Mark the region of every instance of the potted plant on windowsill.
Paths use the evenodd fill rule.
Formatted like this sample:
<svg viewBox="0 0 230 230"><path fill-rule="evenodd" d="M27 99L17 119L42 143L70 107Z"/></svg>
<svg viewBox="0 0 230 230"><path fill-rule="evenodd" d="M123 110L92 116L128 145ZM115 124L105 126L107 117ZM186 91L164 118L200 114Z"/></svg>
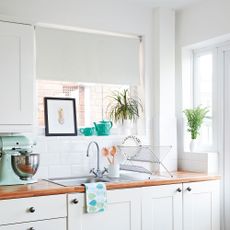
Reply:
<svg viewBox="0 0 230 230"><path fill-rule="evenodd" d="M191 152L194 152L196 148L196 141L198 134L199 136L199 131L203 123L204 119L209 111L207 108L208 107L201 108L203 107L199 106L193 109L187 109L182 112L184 112L187 119L187 124L188 128L187 131L190 132L191 136L190 149Z"/></svg>
<svg viewBox="0 0 230 230"><path fill-rule="evenodd" d="M117 125L121 127L122 131L120 131L124 134L131 134L132 125L140 116L140 112L143 112L143 107L141 103L141 100L137 97L131 97L130 93L128 89L126 89L122 91L113 91L111 96L109 96L110 100L110 102L107 107L107 112L111 120L115 122Z"/></svg>

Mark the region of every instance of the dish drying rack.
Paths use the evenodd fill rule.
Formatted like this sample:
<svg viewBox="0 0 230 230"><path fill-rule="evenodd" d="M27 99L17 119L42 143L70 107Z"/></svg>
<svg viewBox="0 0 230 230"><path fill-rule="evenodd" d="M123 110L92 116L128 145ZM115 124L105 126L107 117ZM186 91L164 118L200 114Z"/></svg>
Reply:
<svg viewBox="0 0 230 230"><path fill-rule="evenodd" d="M124 160L122 164L120 165L120 169L128 171L150 174L151 175L159 175L159 169L161 165L166 172L170 177L174 177L173 176L167 168L162 162L172 148L172 146L153 146L147 145L129 146L119 145L117 146L119 153L123 156ZM145 163L149 163L152 165L152 169L148 169L142 165L140 165L140 162Z"/></svg>

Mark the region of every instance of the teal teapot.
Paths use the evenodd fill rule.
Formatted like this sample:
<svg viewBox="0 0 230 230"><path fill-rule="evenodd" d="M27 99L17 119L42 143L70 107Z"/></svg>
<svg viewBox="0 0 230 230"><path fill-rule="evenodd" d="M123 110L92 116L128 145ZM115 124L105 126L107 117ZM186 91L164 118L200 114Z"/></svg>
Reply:
<svg viewBox="0 0 230 230"><path fill-rule="evenodd" d="M99 123L94 122L95 130L96 130L96 134L99 136L108 136L110 133L110 129L112 128L113 124L111 121L107 121L103 120L101 121L97 122Z"/></svg>

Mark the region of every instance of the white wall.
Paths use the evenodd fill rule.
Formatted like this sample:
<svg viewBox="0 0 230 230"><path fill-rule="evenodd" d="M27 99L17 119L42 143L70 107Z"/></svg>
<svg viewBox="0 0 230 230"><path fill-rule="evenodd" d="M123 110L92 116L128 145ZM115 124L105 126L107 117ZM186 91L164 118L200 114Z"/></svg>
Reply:
<svg viewBox="0 0 230 230"><path fill-rule="evenodd" d="M33 0L0 0L0 12L1 18L10 19L14 17L16 21L34 23L32 24L43 23L84 28L121 33L128 34L142 35L144 39L144 61L145 79L144 83L145 87L145 96L146 100L145 104L146 124L146 143L153 143L153 140L159 138L154 135L154 130L160 130L162 126L157 124L155 117L153 106L155 102L160 103L160 96L159 92L153 90L155 79L161 77L157 75L154 75L153 59L154 49L154 25L155 25L153 9L139 5L121 2L106 0L67 0L41 0L37 1ZM42 149L43 144L45 145L52 146L52 142L57 143L57 140L64 143L69 142L64 138L47 138L41 135L38 139L38 145L37 150L45 153L54 152L56 147L50 151ZM162 143L175 145L174 140L171 140L171 137L162 137ZM173 158L172 170L176 170L177 165L175 160L176 152L174 151L172 158L169 154L169 159ZM175 131L174 122L169 121L169 125L172 125L173 132ZM167 37L171 30L167 31L164 31L166 37ZM48 167L52 166L52 163L49 164L47 159L46 161ZM86 148L86 142L84 148L84 151ZM44 170L44 172L47 170L47 166ZM70 140L70 146L72 141ZM50 176L53 176L52 172Z"/></svg>
<svg viewBox="0 0 230 230"><path fill-rule="evenodd" d="M182 59L182 49L183 47L183 56L186 52L186 48L202 47L208 44L219 42L223 42L229 39L230 29L230 13L229 15L230 7L230 0L203 0L193 5L188 8L181 10L176 13L176 102L176 109L178 121L178 145L179 155L181 159L183 152L183 147L181 141L183 134L180 129L182 125Z"/></svg>
<svg viewBox="0 0 230 230"><path fill-rule="evenodd" d="M68 0L68 2L64 0L48 0L50 1L42 0L37 1L25 0L18 1L16 0L0 0L0 14L17 19L16 20L33 23L44 23L92 29L113 32L128 34L143 35L145 43L145 80L145 95L147 99L153 97L153 93L150 89L153 77L152 62L152 49L153 12L151 8L143 7L139 5L128 4L122 3L118 3L115 1L99 0L95 1L87 0ZM150 141L151 132L154 128L150 127L152 122L151 111L152 106L150 100L146 100L146 105L147 135Z"/></svg>
<svg viewBox="0 0 230 230"><path fill-rule="evenodd" d="M230 0L205 0L193 5L193 6L183 10L177 12L176 21L176 79L176 93L177 107L178 127L181 127L182 123L182 103L181 99L182 91L181 93L182 81L182 48L184 48L183 56L186 52L186 48L199 47L209 44L213 44L218 42L222 42L230 40L230 13ZM187 161L187 163L189 159L188 167L191 167L191 161L183 152L181 139L184 133L178 132L179 162ZM223 192L222 194L222 208L221 206L222 230L224 225L224 211L223 204L226 202L223 202ZM204 159L200 163L204 166ZM224 187L228 188L228 185L225 183ZM229 210L228 204L225 208ZM230 227L226 225L226 230ZM180 162L179 167L183 166ZM223 157L220 154L219 159ZM228 219L230 218L227 216L225 217ZM222 165L223 161L219 164ZM193 155L193 160L195 159ZM223 183L222 188L223 190Z"/></svg>
<svg viewBox="0 0 230 230"><path fill-rule="evenodd" d="M186 9L177 12L176 21L176 39L178 48L210 39L223 35L230 33L230 16L229 12L230 8L230 0L205 0L198 3Z"/></svg>
<svg viewBox="0 0 230 230"><path fill-rule="evenodd" d="M170 9L164 8L159 8L154 10L154 33L153 37L154 51L154 60L153 64L154 68L154 76L159 76L154 78L154 84L155 100L153 104L154 118L154 127L159 127L154 129L154 137L153 143L158 146L172 145L174 147L171 151L170 161L174 161L177 166L177 150L176 146L177 138L175 112L175 12Z"/></svg>

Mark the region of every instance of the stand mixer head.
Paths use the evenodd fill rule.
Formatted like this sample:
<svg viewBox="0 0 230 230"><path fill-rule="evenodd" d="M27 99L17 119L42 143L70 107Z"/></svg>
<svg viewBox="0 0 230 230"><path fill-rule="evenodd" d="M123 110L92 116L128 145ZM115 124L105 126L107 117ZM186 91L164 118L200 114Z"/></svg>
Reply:
<svg viewBox="0 0 230 230"><path fill-rule="evenodd" d="M1 154L0 167L0 185L6 185L27 184L37 182L37 180L31 178L36 172L38 168L39 164L39 154L32 154L32 145L27 137L23 136L0 136L0 150Z"/></svg>

